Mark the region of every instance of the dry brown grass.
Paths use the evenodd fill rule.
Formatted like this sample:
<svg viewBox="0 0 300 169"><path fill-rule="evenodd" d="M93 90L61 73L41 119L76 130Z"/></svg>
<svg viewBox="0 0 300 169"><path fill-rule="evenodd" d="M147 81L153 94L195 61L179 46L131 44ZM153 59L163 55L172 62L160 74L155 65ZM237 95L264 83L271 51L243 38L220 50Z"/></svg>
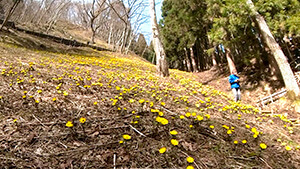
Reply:
<svg viewBox="0 0 300 169"><path fill-rule="evenodd" d="M74 49L71 54L64 49L64 53L27 49L0 43L1 60L0 67L2 73L0 77L0 111L1 115L0 132L0 168L96 168L112 168L116 157L115 165L119 168L184 168L190 165L196 168L300 168L299 150L296 150L300 140L299 123L286 121L284 117L273 117L258 113L254 107L232 102L229 95L197 82L197 76L172 69L170 78L163 78L156 76L154 66L135 56L121 57L114 53L108 52L99 52L83 48L77 55ZM168 124L164 125L157 121L157 117L167 119ZM253 126L260 132L257 138L253 138ZM195 161L191 165L185 159L189 156L193 157ZM177 147L171 144L171 138L179 141ZM163 147L167 147L167 151L161 155L158 150ZM260 147L260 143L266 143L268 147L264 151ZM125 134L131 135L130 141L122 139ZM84 124L78 122L81 117L88 119ZM179 134L174 136L169 133L175 129ZM73 127L65 126L68 121L72 121ZM286 151L285 146L293 147L291 151ZM234 139L240 143L234 145ZM244 145L241 140L248 140ZM249 124L250 128L244 126ZM232 133L228 134L229 129Z"/></svg>

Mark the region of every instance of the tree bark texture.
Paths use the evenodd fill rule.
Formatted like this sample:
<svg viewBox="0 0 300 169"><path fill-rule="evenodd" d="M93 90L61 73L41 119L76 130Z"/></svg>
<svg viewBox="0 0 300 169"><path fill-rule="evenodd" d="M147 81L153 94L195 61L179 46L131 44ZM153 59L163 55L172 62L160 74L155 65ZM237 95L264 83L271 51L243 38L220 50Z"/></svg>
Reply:
<svg viewBox="0 0 300 169"><path fill-rule="evenodd" d="M190 52L192 64L193 70L193 72L198 72L198 70L195 57L193 47L190 47Z"/></svg>
<svg viewBox="0 0 300 169"><path fill-rule="evenodd" d="M192 71L192 68L191 63L189 57L188 50L185 48L184 47L185 53L185 57L186 55L185 59L187 71L190 72Z"/></svg>
<svg viewBox="0 0 300 169"><path fill-rule="evenodd" d="M14 3L7 14L0 28L1 31L9 19L12 15L15 10L20 2L20 0L15 0Z"/></svg>
<svg viewBox="0 0 300 169"><path fill-rule="evenodd" d="M166 59L166 55L161 41L160 39L160 35L157 22L155 8L155 0L150 0L150 12L152 25L153 43L154 48L156 55L156 62L158 74L163 77L169 76L169 71L168 64Z"/></svg>
<svg viewBox="0 0 300 169"><path fill-rule="evenodd" d="M257 12L253 3L251 0L247 0L247 3L251 11L254 15L256 21L263 38L263 40L267 46L270 50L271 53L274 57L277 63L279 68L287 90L289 91L293 91L297 97L298 95L299 97L300 93L299 87L290 66L285 55L284 54L281 48L274 38L266 22L262 16Z"/></svg>
<svg viewBox="0 0 300 169"><path fill-rule="evenodd" d="M233 71L237 71L236 67L232 59L231 54L231 50L228 48L226 48L225 51L226 53L226 57L228 64L230 72L231 74Z"/></svg>

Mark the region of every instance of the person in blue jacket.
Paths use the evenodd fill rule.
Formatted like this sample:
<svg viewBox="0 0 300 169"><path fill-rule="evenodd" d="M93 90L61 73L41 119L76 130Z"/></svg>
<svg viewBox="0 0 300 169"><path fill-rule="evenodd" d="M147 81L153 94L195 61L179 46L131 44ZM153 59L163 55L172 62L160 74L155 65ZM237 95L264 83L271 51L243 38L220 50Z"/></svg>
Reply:
<svg viewBox="0 0 300 169"><path fill-rule="evenodd" d="M231 73L230 77L229 75L229 82L231 85L231 87L235 101L236 102L240 100L241 100L241 94L239 80L239 76L238 78L236 70L233 70Z"/></svg>

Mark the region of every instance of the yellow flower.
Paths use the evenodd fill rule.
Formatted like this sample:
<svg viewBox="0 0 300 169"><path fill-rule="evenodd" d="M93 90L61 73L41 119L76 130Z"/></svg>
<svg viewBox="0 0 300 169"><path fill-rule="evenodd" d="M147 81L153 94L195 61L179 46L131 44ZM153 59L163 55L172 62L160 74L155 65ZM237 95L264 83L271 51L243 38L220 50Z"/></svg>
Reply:
<svg viewBox="0 0 300 169"><path fill-rule="evenodd" d="M152 102L150 102L150 107L153 107L154 103Z"/></svg>
<svg viewBox="0 0 300 169"><path fill-rule="evenodd" d="M180 117L180 119L184 119L185 118L182 114Z"/></svg>
<svg viewBox="0 0 300 169"><path fill-rule="evenodd" d="M120 90L120 87L118 86L116 86L116 90Z"/></svg>
<svg viewBox="0 0 300 169"><path fill-rule="evenodd" d="M173 130L169 132L171 133L169 134L173 135L177 135L179 133L175 130Z"/></svg>
<svg viewBox="0 0 300 169"><path fill-rule="evenodd" d="M251 130L254 134L255 133L257 132L256 128L253 127Z"/></svg>
<svg viewBox="0 0 300 169"><path fill-rule="evenodd" d="M69 120L66 124L67 127L73 127L73 123L70 121Z"/></svg>
<svg viewBox="0 0 300 169"><path fill-rule="evenodd" d="M160 103L162 104L160 105L165 106L165 103L163 102Z"/></svg>
<svg viewBox="0 0 300 169"><path fill-rule="evenodd" d="M287 146L284 148L288 151L292 150L293 149L289 146Z"/></svg>
<svg viewBox="0 0 300 169"><path fill-rule="evenodd" d="M260 146L262 150L263 148L263 150L267 148L267 145L265 143L261 143Z"/></svg>
<svg viewBox="0 0 300 169"><path fill-rule="evenodd" d="M191 125L188 127L193 128L193 125Z"/></svg>
<svg viewBox="0 0 300 169"><path fill-rule="evenodd" d="M250 128L250 125L246 125L246 128Z"/></svg>
<svg viewBox="0 0 300 169"><path fill-rule="evenodd" d="M165 125L168 124L168 120L164 118L162 118L161 124Z"/></svg>
<svg viewBox="0 0 300 169"><path fill-rule="evenodd" d="M39 100L35 100L36 103L39 103Z"/></svg>
<svg viewBox="0 0 300 169"><path fill-rule="evenodd" d="M134 99L130 99L129 102L129 103L133 103L135 100Z"/></svg>
<svg viewBox="0 0 300 169"><path fill-rule="evenodd" d="M192 117L193 115L195 118L196 114L197 113L192 113Z"/></svg>
<svg viewBox="0 0 300 169"><path fill-rule="evenodd" d="M194 169L194 167L192 166L187 166L187 168L185 169Z"/></svg>
<svg viewBox="0 0 300 169"><path fill-rule="evenodd" d="M204 115L208 118L206 119L210 119L210 115L208 114Z"/></svg>
<svg viewBox="0 0 300 169"><path fill-rule="evenodd" d="M161 147L163 148L159 149L159 151L161 154L165 153L167 149L165 148L167 147Z"/></svg>
<svg viewBox="0 0 300 169"><path fill-rule="evenodd" d="M164 119L158 116L157 118L156 116L156 121L160 123L161 121L162 123L162 119Z"/></svg>
<svg viewBox="0 0 300 169"><path fill-rule="evenodd" d="M223 125L222 127L228 130L229 130L229 127L227 125Z"/></svg>
<svg viewBox="0 0 300 169"><path fill-rule="evenodd" d="M175 139L172 139L171 142L171 144L175 145L174 146L178 145L179 142Z"/></svg>
<svg viewBox="0 0 300 169"><path fill-rule="evenodd" d="M202 121L204 118L202 116L198 115L197 118L198 121Z"/></svg>
<svg viewBox="0 0 300 169"><path fill-rule="evenodd" d="M209 126L211 127L209 128L214 129L214 126L212 125Z"/></svg>
<svg viewBox="0 0 300 169"><path fill-rule="evenodd" d="M96 101L95 100L94 105L97 105L99 103Z"/></svg>
<svg viewBox="0 0 300 169"><path fill-rule="evenodd" d="M238 144L238 141L236 140L235 139L234 144Z"/></svg>
<svg viewBox="0 0 300 169"><path fill-rule="evenodd" d="M139 102L140 104L141 102L141 104L145 102L145 100L144 99L140 99Z"/></svg>
<svg viewBox="0 0 300 169"><path fill-rule="evenodd" d="M131 138L131 136L130 136L126 134L127 135L123 135L123 138L126 140L130 140Z"/></svg>
<svg viewBox="0 0 300 169"><path fill-rule="evenodd" d="M82 117L81 117L79 121L81 122L79 123L83 123L82 124L86 122L86 118Z"/></svg>
<svg viewBox="0 0 300 169"><path fill-rule="evenodd" d="M64 91L63 90L63 95L66 96L68 96L68 92Z"/></svg>
<svg viewBox="0 0 300 169"><path fill-rule="evenodd" d="M194 159L191 157L187 157L186 161L187 159L187 162L192 163L194 162Z"/></svg>
<svg viewBox="0 0 300 169"><path fill-rule="evenodd" d="M158 114L160 115L158 116L163 116L164 115L163 112L160 111Z"/></svg>
<svg viewBox="0 0 300 169"><path fill-rule="evenodd" d="M42 90L38 90L37 93L42 93Z"/></svg>
<svg viewBox="0 0 300 169"><path fill-rule="evenodd" d="M186 117L190 117L191 116L191 112L190 114L189 112L185 114Z"/></svg>
<svg viewBox="0 0 300 169"><path fill-rule="evenodd" d="M245 144L247 143L247 140L242 140L242 143Z"/></svg>
<svg viewBox="0 0 300 169"><path fill-rule="evenodd" d="M51 100L54 102L57 100L55 97Z"/></svg>
<svg viewBox="0 0 300 169"><path fill-rule="evenodd" d="M227 134L231 135L229 134L232 134L232 132L233 131L229 130L228 129Z"/></svg>
<svg viewBox="0 0 300 169"><path fill-rule="evenodd" d="M123 140L119 141L120 144L124 143L123 142Z"/></svg>

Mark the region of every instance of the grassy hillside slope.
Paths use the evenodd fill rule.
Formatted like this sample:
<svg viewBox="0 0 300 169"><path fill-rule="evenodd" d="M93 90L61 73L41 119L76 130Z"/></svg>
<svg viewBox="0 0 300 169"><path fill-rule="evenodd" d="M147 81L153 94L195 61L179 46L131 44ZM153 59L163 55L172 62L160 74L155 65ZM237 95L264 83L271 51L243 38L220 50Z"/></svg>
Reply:
<svg viewBox="0 0 300 169"><path fill-rule="evenodd" d="M280 114L259 114L257 109L252 106L233 102L227 94L218 91L209 86L202 85L193 74L174 70L170 70L171 76L167 78L158 77L154 66L135 56L124 56L116 53L95 51L90 49L81 49L78 53L72 49L72 53L53 51L32 50L11 45L0 43L0 119L0 167L35 168L110 168L114 167L133 168L241 168L300 168L300 129L299 122L289 120L287 116Z"/></svg>

